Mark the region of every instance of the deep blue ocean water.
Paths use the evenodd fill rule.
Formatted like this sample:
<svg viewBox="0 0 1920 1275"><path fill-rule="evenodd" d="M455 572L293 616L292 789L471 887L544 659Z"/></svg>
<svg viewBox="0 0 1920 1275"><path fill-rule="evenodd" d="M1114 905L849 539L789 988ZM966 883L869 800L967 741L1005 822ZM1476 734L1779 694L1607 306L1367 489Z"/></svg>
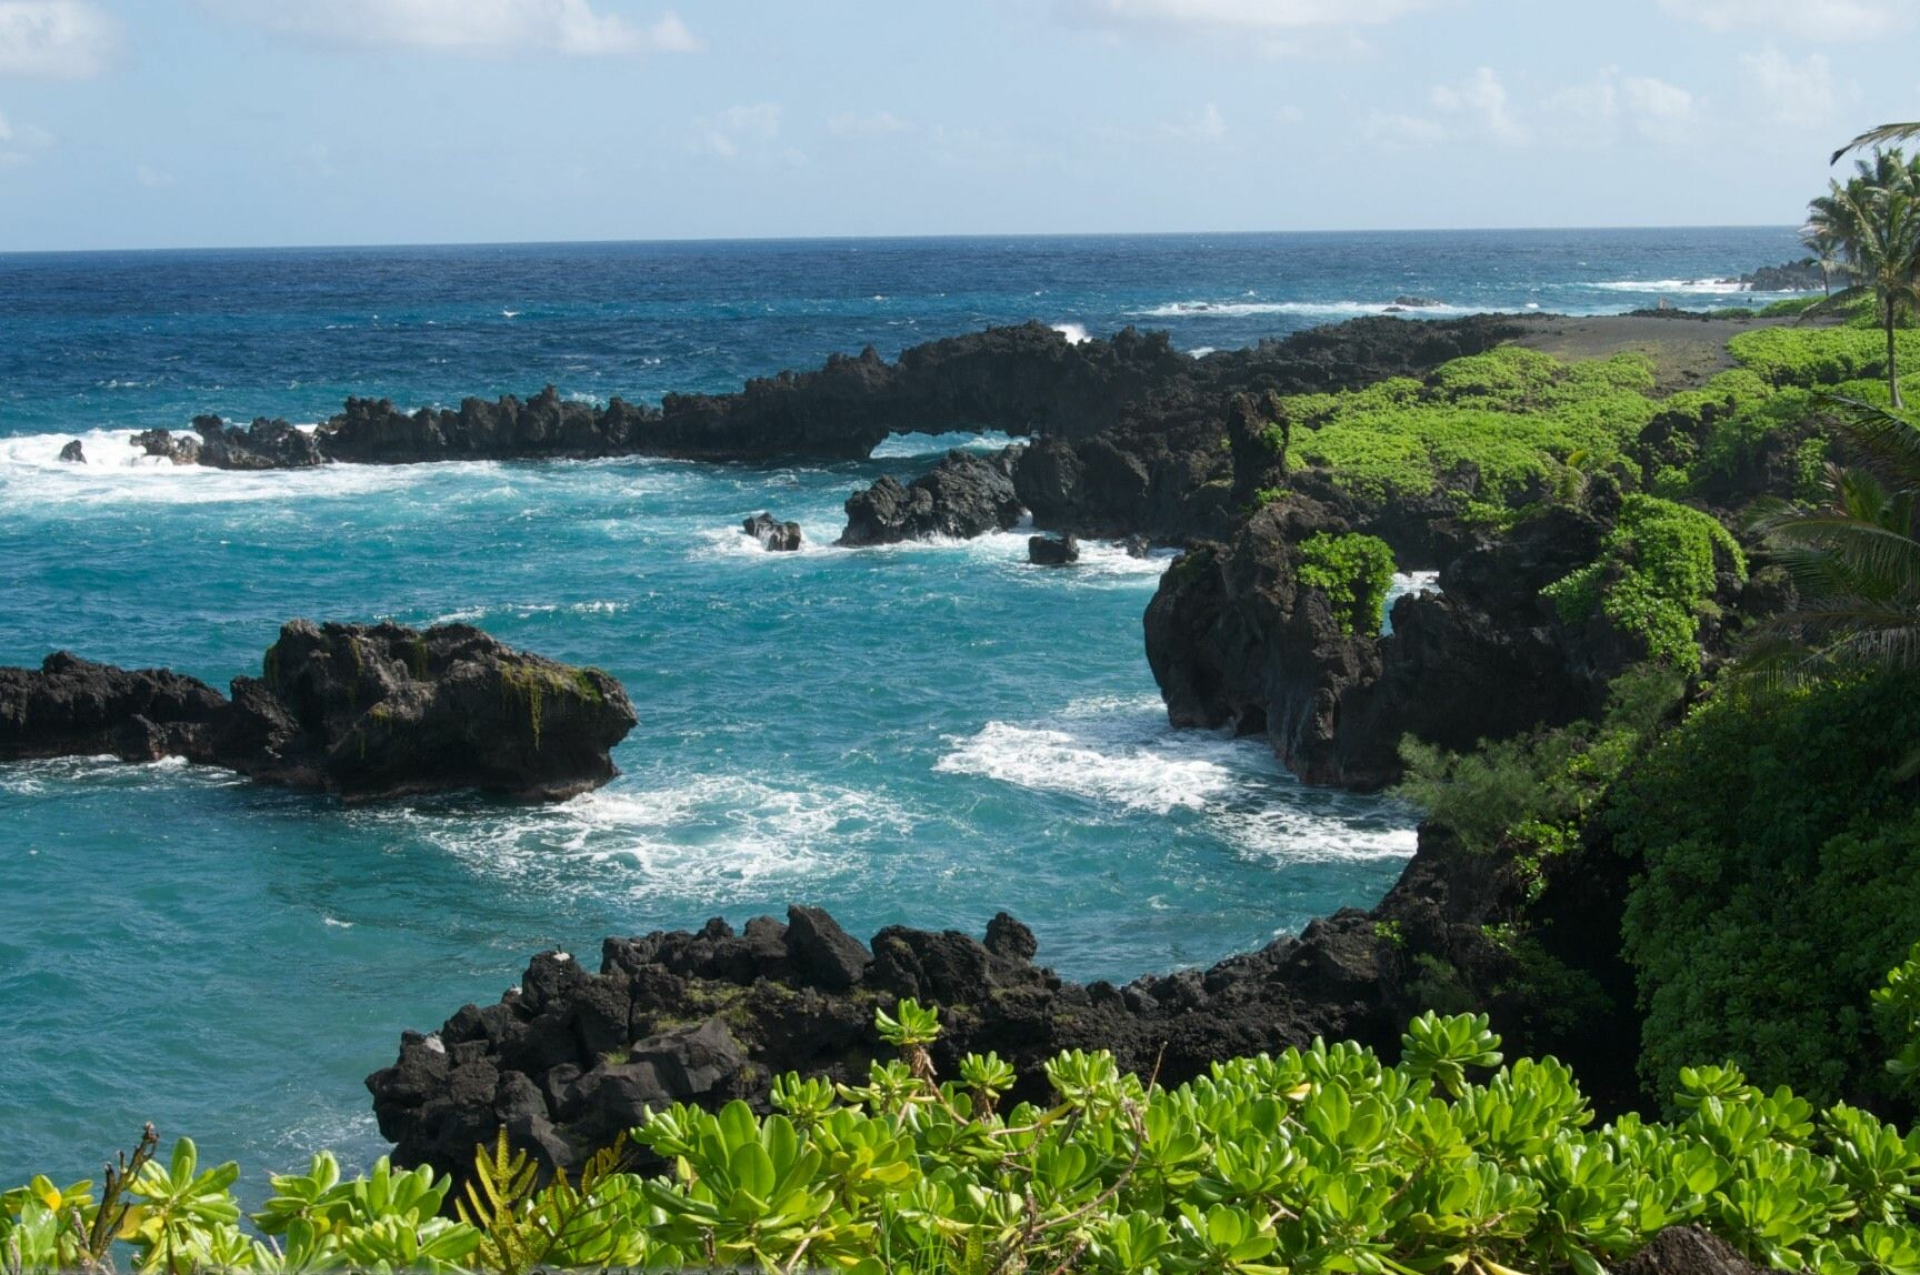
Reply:
<svg viewBox="0 0 1920 1275"><path fill-rule="evenodd" d="M148 1121L258 1171L296 1166L321 1145L362 1164L381 1151L360 1077L391 1060L402 1027L430 1029L464 1001L495 999L538 949L559 944L595 962L600 938L823 903L863 936L889 922L978 930L1003 907L1034 925L1044 959L1074 978L1115 978L1217 959L1384 892L1413 846L1411 813L1388 802L1302 789L1255 742L1168 731L1142 651L1139 617L1164 566L1100 547L1071 572L1025 567L1023 536L851 552L830 549L846 494L884 471L911 477L948 445L994 446L997 439L897 437L862 464L761 468L646 461L362 468L252 475L157 467L132 455L124 433L205 412L318 421L352 392L418 405L554 385L589 400L713 389L871 343L885 354L933 337L1029 318L1100 336L1127 324L1168 328L1186 351L1236 346L1425 295L1449 312L1530 308L1588 313L1729 299L1716 279L1797 255L1790 229L562 246L0 256L0 663L34 663L55 647L127 665L167 665L218 683L253 669L284 618L467 620L514 644L611 670L630 690L641 724L615 754L625 774L602 792L541 810L451 798L353 810L174 764L130 768L89 759L0 768L0 1186L36 1170L81 1177ZM735 528L762 507L804 523L812 544L796 556L760 554ZM85 441L87 466L54 460L69 437Z"/></svg>

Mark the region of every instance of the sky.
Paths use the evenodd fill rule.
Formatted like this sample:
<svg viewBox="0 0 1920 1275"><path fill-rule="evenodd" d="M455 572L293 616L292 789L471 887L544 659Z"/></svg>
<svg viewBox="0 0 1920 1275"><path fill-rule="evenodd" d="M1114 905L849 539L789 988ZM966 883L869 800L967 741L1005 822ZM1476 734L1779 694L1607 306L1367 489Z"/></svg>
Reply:
<svg viewBox="0 0 1920 1275"><path fill-rule="evenodd" d="M1920 117L1920 0L681 0L676 8L647 0L0 0L0 250L957 234L1794 224L1828 177L1827 153L1867 126Z"/></svg>

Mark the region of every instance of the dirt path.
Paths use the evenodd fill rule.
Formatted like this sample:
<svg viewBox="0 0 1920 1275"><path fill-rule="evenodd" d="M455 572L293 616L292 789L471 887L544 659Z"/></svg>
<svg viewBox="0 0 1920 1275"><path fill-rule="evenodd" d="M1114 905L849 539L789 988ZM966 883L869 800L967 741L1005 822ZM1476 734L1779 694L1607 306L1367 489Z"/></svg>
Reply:
<svg viewBox="0 0 1920 1275"><path fill-rule="evenodd" d="M1695 386L1735 365L1725 343L1740 332L1793 323L1792 319L1682 317L1677 312L1674 318L1634 315L1585 317L1531 316L1519 320L1528 330L1515 343L1567 360L1603 358L1625 351L1641 352L1653 360L1659 389L1664 393Z"/></svg>

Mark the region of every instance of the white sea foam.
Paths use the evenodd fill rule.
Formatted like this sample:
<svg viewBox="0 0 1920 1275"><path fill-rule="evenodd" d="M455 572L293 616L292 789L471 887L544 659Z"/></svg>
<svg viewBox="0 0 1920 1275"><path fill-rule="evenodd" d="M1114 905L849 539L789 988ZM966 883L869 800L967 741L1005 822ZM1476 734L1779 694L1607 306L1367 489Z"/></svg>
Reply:
<svg viewBox="0 0 1920 1275"><path fill-rule="evenodd" d="M982 433L962 432L933 434L916 432L905 432L892 435L875 447L870 457L876 460L913 458L943 454L949 450L998 451L1018 440L1004 433L991 431Z"/></svg>
<svg viewBox="0 0 1920 1275"><path fill-rule="evenodd" d="M1343 301L1321 302L1210 301L1195 300L1168 303L1132 312L1134 318L1242 318L1274 315L1327 316L1345 317L1397 313L1419 316L1460 316L1487 312L1483 309L1448 305L1400 306L1390 301L1380 302Z"/></svg>
<svg viewBox="0 0 1920 1275"><path fill-rule="evenodd" d="M1060 323L1052 325L1052 330L1061 333L1070 344L1078 345L1090 340L1089 333L1083 325L1076 323Z"/></svg>
<svg viewBox="0 0 1920 1275"><path fill-rule="evenodd" d="M745 532L741 525L723 529L705 529L698 532L697 543L688 550L687 556L694 559L716 557L772 562L789 561L832 551L832 544L804 534L799 550L773 552L766 549L756 537Z"/></svg>
<svg viewBox="0 0 1920 1275"><path fill-rule="evenodd" d="M447 813L416 809L354 811L351 817L375 823L401 822L409 833L467 863L477 873L532 882L536 888L642 900L692 900L715 908L774 883L805 880L811 885L863 870L869 847L882 838L896 843L910 836L916 821L904 807L885 794L814 784L793 786L745 774L676 775L654 785L638 776L556 806L478 817L470 810Z"/></svg>
<svg viewBox="0 0 1920 1275"><path fill-rule="evenodd" d="M1621 280L1575 285L1606 291L1653 294L1658 293L1678 293L1704 295L1736 295L1771 296L1800 295L1796 292L1765 292L1749 289L1737 280L1704 278L1700 279L1670 279L1650 281Z"/></svg>
<svg viewBox="0 0 1920 1275"><path fill-rule="evenodd" d="M1405 858L1416 848L1411 816L1373 800L1306 790L1279 770L1263 740L1236 740L1221 732L1173 731L1158 700L1105 698L1077 702L1055 717L1038 723L989 722L975 735L955 740L934 767L939 772L979 776L1031 790L1066 794L1112 810L1164 817L1177 810L1196 812L1217 836L1246 856L1292 862Z"/></svg>
<svg viewBox="0 0 1920 1275"><path fill-rule="evenodd" d="M1189 351L1189 356L1197 360L1217 352L1217 348L1210 346L1201 346Z"/></svg>
<svg viewBox="0 0 1920 1275"><path fill-rule="evenodd" d="M171 504L204 504L349 497L402 488L414 480L402 466L325 465L309 469L247 472L177 464L144 454L130 444L132 429L96 430L75 434L39 434L0 438L0 492L8 503L56 503L109 504L139 502ZM81 442L86 463L59 461L60 450L75 437Z"/></svg>
<svg viewBox="0 0 1920 1275"><path fill-rule="evenodd" d="M581 616L614 614L627 610L633 604L625 601L596 600L570 603L506 603L465 607L435 617L429 622L434 625L455 624L478 624L492 617L508 617L526 619L541 615L562 614Z"/></svg>

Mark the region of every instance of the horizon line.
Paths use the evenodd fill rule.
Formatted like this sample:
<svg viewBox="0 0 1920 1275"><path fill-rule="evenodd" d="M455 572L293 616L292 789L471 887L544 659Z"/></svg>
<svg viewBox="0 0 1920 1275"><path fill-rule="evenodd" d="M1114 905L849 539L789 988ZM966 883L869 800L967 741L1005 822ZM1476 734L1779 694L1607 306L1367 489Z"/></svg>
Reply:
<svg viewBox="0 0 1920 1275"><path fill-rule="evenodd" d="M0 248L0 258L174 253L380 251L469 248L554 248L695 245L805 244L1021 240L1312 237L1359 235L1507 234L1739 230L1799 230L1787 223L1703 223L1698 224L1382 227L1255 230L960 232L905 234L835 234L767 236L671 236L644 238L529 239L525 240L474 239L470 240L251 244L198 244L73 248Z"/></svg>

